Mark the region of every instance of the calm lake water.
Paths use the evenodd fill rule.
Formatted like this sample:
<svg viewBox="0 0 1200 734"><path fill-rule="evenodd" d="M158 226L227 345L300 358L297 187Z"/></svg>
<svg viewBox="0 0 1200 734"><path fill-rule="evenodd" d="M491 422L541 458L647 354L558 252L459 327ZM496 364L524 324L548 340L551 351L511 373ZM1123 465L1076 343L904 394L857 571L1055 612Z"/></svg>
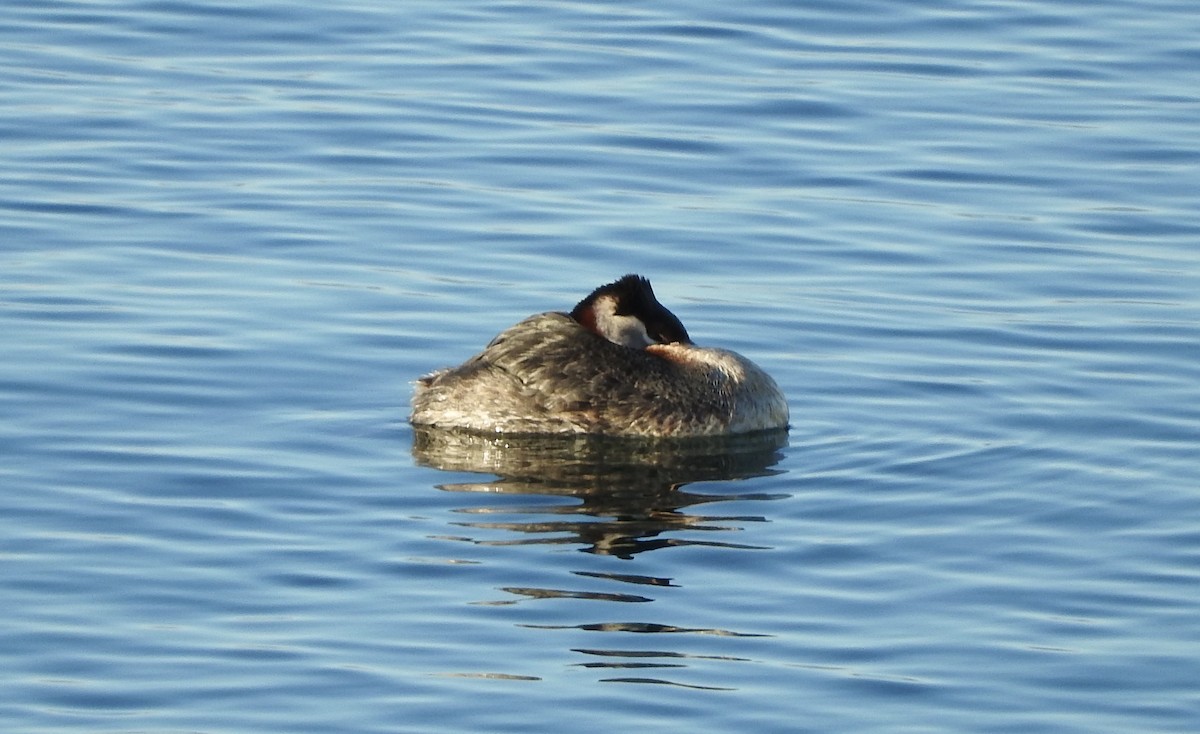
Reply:
<svg viewBox="0 0 1200 734"><path fill-rule="evenodd" d="M1193 2L895 2L385 3L14 2L0 7L0 487L0 719L6 732L1035 732L1196 731L1200 726L1200 19ZM668 448L591 442L441 441L406 425L412 379L469 357L504 327L533 312L568 308L592 288L627 272L643 272L698 342L737 349L771 371L790 398L791 433L755 441Z"/></svg>

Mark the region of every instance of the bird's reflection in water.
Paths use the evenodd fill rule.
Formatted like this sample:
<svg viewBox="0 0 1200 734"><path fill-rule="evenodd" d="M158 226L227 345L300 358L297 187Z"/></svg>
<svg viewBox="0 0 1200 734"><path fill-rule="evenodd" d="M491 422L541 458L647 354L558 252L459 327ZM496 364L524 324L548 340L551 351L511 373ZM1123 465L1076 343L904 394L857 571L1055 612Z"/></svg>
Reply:
<svg viewBox="0 0 1200 734"><path fill-rule="evenodd" d="M484 544L577 544L589 552L627 558L654 549L687 545L709 545L733 548L757 547L724 540L684 539L671 531L732 531L744 523L764 521L762 516L707 514L693 509L712 502L780 499L783 495L755 493L703 493L684 489L690 483L741 479L770 474L788 437L785 430L743 436L664 441L649 441L587 436L500 437L419 428L415 433L413 453L419 464L443 470L493 474L499 478L482 481L437 485L445 491L570 498L571 502L485 505L459 510L466 515L534 514L538 519L515 522L466 521L460 524L471 529L511 531L521 537L501 540L470 539Z"/></svg>
<svg viewBox="0 0 1200 734"><path fill-rule="evenodd" d="M732 501L768 501L787 497L780 494L689 490L686 485L771 475L787 441L786 430L738 437L666 442L592 437L500 437L421 429L415 431L413 452L418 464L443 470L493 475L478 481L439 484L439 489L488 497L454 512L469 517L455 524L461 531L448 538L481 546L503 546L541 544L574 547L597 556L630 560L653 549L705 546L735 550L764 548L752 541L730 540L752 523L765 522L765 516L704 512L705 506ZM589 590L500 585L507 598L476 604L502 606L545 600L570 600L651 610L655 618L644 621L603 621L590 617L566 625L558 613L549 625L530 620L517 626L534 629L611 633L615 645L571 648L585 659L576 666L619 674L599 679L606 682L649 683L710 690L727 688L682 681L683 670L750 660L710 648L717 641L761 636L744 621L728 620L710 626L672 625L660 617L670 609L647 604L681 586L668 574L655 575L619 572L597 558L590 568L571 570L575 588L589 580L602 585L617 583L621 588ZM628 649L618 642L623 639L645 640L648 632L659 644ZM708 641L694 649L683 640L697 635ZM653 668L659 675L645 676Z"/></svg>

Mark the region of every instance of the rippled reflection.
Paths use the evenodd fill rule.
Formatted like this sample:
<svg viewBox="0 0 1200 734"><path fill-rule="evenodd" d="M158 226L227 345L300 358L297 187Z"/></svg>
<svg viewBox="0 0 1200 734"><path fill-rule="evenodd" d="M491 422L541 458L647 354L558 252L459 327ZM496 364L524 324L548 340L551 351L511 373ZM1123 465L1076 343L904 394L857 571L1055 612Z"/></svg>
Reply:
<svg viewBox="0 0 1200 734"><path fill-rule="evenodd" d="M686 487L691 483L736 480L772 474L788 438L785 431L730 438L659 442L591 437L500 437L421 429L415 432L413 452L418 463L443 470L493 475L484 480L436 485L441 490L481 496L453 512L465 518L452 523L456 529L444 539L494 547L522 545L572 546L588 553L628 560L653 549L704 546L733 550L770 550L749 538L737 539L753 524L767 521L764 515L723 514L708 511L714 503L733 501L769 501L787 497L779 494L692 491ZM518 622L525 629L611 633L614 647L571 647L572 652L585 658L578 667L616 672L663 672L713 663L748 662L743 656L703 654L667 648L666 640L702 636L732 640L764 636L751 630L675 625L663 620L630 621L625 610L618 621L601 619L605 610L649 609L658 618L664 612L651 602L683 585L666 576L575 568L562 588L496 585L503 598L475 602L483 606L509 606L558 600L582 603L581 610L594 608L597 615L565 622L558 615L554 623ZM698 685L668 678L620 675L600 681L661 684L722 691L724 686ZM620 649L620 641L634 636L645 642L647 635L662 641L654 648ZM590 582L626 584L620 591L579 589Z"/></svg>
<svg viewBox="0 0 1200 734"><path fill-rule="evenodd" d="M780 499L783 495L758 493L710 494L685 490L687 483L741 479L770 474L788 437L784 430L739 437L650 442L598 437L497 437L424 429L415 433L413 453L419 463L439 469L493 474L499 477L485 481L437 485L445 491L538 496L543 499L522 506L485 504L459 510L482 518L458 523L463 527L483 531L507 531L498 538L491 532L463 539L486 545L533 544L579 544L588 552L627 558L649 550L686 545L708 545L732 548L760 548L754 545L714 539L685 539L671 533L677 530L730 532L742 524L764 521L762 516L707 514L697 508L712 502ZM531 513L532 519L489 521L482 517ZM544 497L570 498L570 502L546 503ZM633 583L657 584L653 579L629 579Z"/></svg>

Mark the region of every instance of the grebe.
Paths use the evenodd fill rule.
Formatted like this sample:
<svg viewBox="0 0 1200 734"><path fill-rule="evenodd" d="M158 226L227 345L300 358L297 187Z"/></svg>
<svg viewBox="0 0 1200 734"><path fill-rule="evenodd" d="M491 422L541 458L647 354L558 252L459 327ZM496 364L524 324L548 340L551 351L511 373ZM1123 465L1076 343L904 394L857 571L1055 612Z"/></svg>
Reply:
<svg viewBox="0 0 1200 734"><path fill-rule="evenodd" d="M499 334L484 350L461 365L424 376L416 384L410 421L413 425L491 433L532 434L594 434L651 437L721 436L787 427L789 416L786 400L773 379L747 359L731 351L694 345L680 320L657 301L647 278L632 274L595 289L569 313L551 312L533 315Z"/></svg>

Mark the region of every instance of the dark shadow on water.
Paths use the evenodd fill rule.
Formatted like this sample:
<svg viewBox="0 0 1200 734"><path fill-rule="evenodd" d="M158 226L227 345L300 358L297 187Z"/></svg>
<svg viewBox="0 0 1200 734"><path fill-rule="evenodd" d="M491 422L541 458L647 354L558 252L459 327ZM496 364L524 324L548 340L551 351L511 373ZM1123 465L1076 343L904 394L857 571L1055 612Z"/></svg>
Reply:
<svg viewBox="0 0 1200 734"><path fill-rule="evenodd" d="M760 546L717 540L684 539L671 534L684 529L694 533L737 530L739 524L765 521L762 516L704 514L693 508L716 502L781 499L787 495L755 493L704 493L685 489L691 483L735 480L770 475L787 441L787 431L767 432L745 436L663 441L648 441L589 436L505 437L421 429L414 432L413 454L419 464L443 470L491 474L498 478L481 481L438 485L439 489L457 492L538 497L538 501L524 504L502 503L465 508L459 512L478 516L532 514L538 518L513 522L465 521L460 526L482 530L511 532L515 537L496 539L477 538L473 541L491 545L532 544L577 544L589 552L627 558L654 549L684 545L710 545L731 548L756 548ZM544 498L569 498L570 502L546 502ZM657 583L643 578L637 583Z"/></svg>
<svg viewBox="0 0 1200 734"><path fill-rule="evenodd" d="M415 429L413 454L418 464L447 471L485 474L478 480L435 485L441 490L464 494L464 506L451 511L464 519L451 522L455 530L444 539L490 547L542 545L577 549L598 556L634 561L641 554L658 549L702 546L739 552L771 550L754 542L747 529L768 519L763 515L709 513L718 502L780 500L789 495L728 491L714 483L772 475L787 443L787 431L702 440L640 441L595 437L504 437ZM612 643L569 648L582 659L573 666L599 672L598 682L657 684L702 691L731 690L725 685L711 685L711 667L754 663L742 655L711 650L767 637L755 631L751 619L723 619L711 626L673 625L661 618L671 615L671 598L682 585L670 577L636 572L637 563L619 571L598 559L588 569L572 569L565 589L496 584L502 598L474 603L483 606L540 605L521 615L517 627L573 636L596 634ZM552 605L550 619L538 619L541 605ZM708 491L688 487L703 481ZM528 649L510 657L527 659ZM617 619L596 619L606 611ZM643 619L630 622L631 611ZM491 659L507 657L499 650Z"/></svg>

